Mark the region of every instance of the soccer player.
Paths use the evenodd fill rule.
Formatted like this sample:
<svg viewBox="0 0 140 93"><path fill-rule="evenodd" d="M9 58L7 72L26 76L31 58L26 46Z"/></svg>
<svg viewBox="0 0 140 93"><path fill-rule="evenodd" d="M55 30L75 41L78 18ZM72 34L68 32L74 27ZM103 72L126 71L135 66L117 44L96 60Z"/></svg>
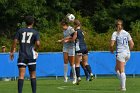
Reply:
<svg viewBox="0 0 140 93"><path fill-rule="evenodd" d="M58 40L58 42L62 42L63 44L63 51L64 65L64 82L67 82L68 78L67 76L68 68L68 62L70 62L71 70L72 68L73 78L73 84L76 84L76 79L77 81L76 77L75 66L75 44L72 40L72 42L64 42L67 37L69 36L74 32L76 31L70 26L69 26L67 21L63 20L61 23L61 25L63 29L64 38L60 40Z"/></svg>
<svg viewBox="0 0 140 93"><path fill-rule="evenodd" d="M38 48L39 48L40 44L39 33L34 28L33 30L34 18L31 16L27 16L26 15L25 20L27 26L28 27L19 29L15 35L13 43L11 48L10 57L12 61L14 57L14 51L18 42L19 42L19 47L20 45L19 51L18 66L19 71L18 88L18 93L22 93L22 90L24 81L24 77L26 69L26 66L28 66L30 75L31 85L32 89L32 93L36 93L36 61L37 55L35 51L34 50Z"/></svg>
<svg viewBox="0 0 140 93"><path fill-rule="evenodd" d="M113 47L116 42L116 65L115 69L118 77L121 83L120 86L121 84L121 89L122 91L126 91L126 80L125 69L125 65L128 60L129 60L130 56L130 50L132 50L132 49L134 45L133 41L129 33L123 29L123 21L119 19L116 21L116 28L117 32L116 30L112 35L111 41L110 48L111 53L114 53ZM129 47L130 45L130 48Z"/></svg>
<svg viewBox="0 0 140 93"><path fill-rule="evenodd" d="M84 35L82 30L81 29L81 24L79 20L75 20L74 22L74 26L76 31L75 32L71 34L71 39L65 40L65 42L71 41L75 41L76 51L76 71L77 79L77 83L78 85L81 80L80 73L80 64L82 58L82 62L84 66L87 70L90 76L90 81L94 80L93 79L93 75L90 65L88 63L88 50L84 39Z"/></svg>

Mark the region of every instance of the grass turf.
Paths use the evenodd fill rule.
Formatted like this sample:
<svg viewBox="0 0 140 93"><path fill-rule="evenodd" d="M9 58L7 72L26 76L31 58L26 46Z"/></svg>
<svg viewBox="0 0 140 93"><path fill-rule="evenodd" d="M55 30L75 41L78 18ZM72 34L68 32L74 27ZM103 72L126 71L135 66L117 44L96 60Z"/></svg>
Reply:
<svg viewBox="0 0 140 93"><path fill-rule="evenodd" d="M140 93L140 78L127 78L127 90L128 91L124 92L119 91L119 80L115 78L98 78L92 81L93 82L87 82L83 77L82 80L80 83L80 85L73 85L71 81L67 82L69 83L64 83L62 78L58 78L58 80L46 79L38 79L37 82L37 93ZM0 81L0 93L17 93L17 81L7 81L9 82L4 81ZM24 84L23 93L32 93L31 90L30 81L26 80L25 79Z"/></svg>

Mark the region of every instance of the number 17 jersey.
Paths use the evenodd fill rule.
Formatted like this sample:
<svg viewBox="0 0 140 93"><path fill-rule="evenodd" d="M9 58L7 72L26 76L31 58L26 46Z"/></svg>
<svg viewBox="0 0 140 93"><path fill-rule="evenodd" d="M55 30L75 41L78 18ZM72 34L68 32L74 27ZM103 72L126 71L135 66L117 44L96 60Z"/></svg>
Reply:
<svg viewBox="0 0 140 93"><path fill-rule="evenodd" d="M129 41L132 40L131 36L130 35L127 31L123 30L122 30L119 32L115 31L112 36L111 40L115 40L116 42L116 52L119 53L126 52L130 52L129 47Z"/></svg>
<svg viewBox="0 0 140 93"><path fill-rule="evenodd" d="M39 34L38 31L37 31L32 28L23 28L19 29L15 35L14 39L17 39L19 42L19 47L20 45L19 52L19 60L31 59L35 59L35 51L34 50L35 42L39 40L40 36L39 38Z"/></svg>

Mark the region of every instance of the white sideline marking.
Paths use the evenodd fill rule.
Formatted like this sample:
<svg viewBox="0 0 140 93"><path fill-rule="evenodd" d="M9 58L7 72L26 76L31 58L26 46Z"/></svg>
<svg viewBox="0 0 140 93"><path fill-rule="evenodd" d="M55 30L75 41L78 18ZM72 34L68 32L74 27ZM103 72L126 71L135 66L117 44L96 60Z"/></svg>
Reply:
<svg viewBox="0 0 140 93"><path fill-rule="evenodd" d="M57 88L62 90L67 89L65 88L69 86L59 86L61 87L57 87Z"/></svg>
<svg viewBox="0 0 140 93"><path fill-rule="evenodd" d="M83 91L88 92L92 91L93 93L93 91L96 92L101 92L98 90L92 90L80 89L71 89L68 87L74 87L72 86L59 86L61 87L56 87L61 90L62 90L66 89L76 91L80 91L83 92L81 91L85 92ZM106 93L111 92L115 92L113 91L106 90L104 92ZM116 90L115 91L116 93Z"/></svg>

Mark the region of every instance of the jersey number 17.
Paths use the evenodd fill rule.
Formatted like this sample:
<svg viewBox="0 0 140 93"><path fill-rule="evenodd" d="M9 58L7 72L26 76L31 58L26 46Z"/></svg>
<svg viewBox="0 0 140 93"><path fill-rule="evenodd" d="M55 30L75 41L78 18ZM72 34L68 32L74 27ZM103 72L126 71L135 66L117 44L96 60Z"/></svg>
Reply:
<svg viewBox="0 0 140 93"><path fill-rule="evenodd" d="M30 43L31 41L31 40L33 33L31 32L26 32L22 33L22 41L20 42L25 43ZM26 39L27 37L27 41Z"/></svg>

